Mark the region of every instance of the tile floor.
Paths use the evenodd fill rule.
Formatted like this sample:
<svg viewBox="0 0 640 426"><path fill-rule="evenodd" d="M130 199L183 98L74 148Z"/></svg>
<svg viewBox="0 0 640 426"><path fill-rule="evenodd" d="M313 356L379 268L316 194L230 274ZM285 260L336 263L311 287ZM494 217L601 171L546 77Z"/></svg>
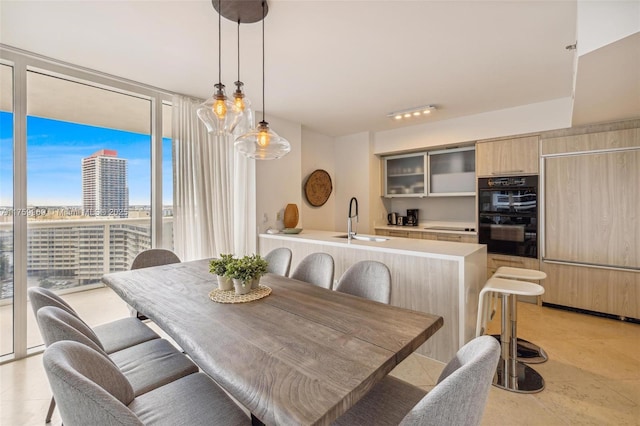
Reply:
<svg viewBox="0 0 640 426"><path fill-rule="evenodd" d="M490 425L640 425L640 325L628 323L528 304L519 303L519 335L542 346L550 356L547 363L532 365L545 379L546 387L542 392L534 394L517 394L492 387L482 424ZM51 395L41 361L41 354L0 366L0 425L42 425ZM391 373L427 390L433 387L443 367L443 363L413 354ZM117 296L106 288L64 297L75 307L83 305L81 298L93 299L93 309L81 310L83 317L96 313L101 316L107 311L116 318L128 315L127 308ZM499 318L494 318L489 327L490 332L499 333ZM60 419L56 410L52 425L60 425Z"/></svg>

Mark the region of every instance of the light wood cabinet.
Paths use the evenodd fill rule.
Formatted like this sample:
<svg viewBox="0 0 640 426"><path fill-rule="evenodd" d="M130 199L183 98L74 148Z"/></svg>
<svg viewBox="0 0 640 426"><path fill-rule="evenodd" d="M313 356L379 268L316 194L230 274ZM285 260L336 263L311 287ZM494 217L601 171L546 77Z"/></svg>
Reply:
<svg viewBox="0 0 640 426"><path fill-rule="evenodd" d="M475 147L464 147L428 152L428 171L429 169L427 190L428 196L475 196L476 188L475 161Z"/></svg>
<svg viewBox="0 0 640 426"><path fill-rule="evenodd" d="M542 302L570 307L636 319L640 318L640 272L616 270L575 265L558 264L542 261L542 270L547 274L547 278L542 283L545 288L545 292L542 296Z"/></svg>
<svg viewBox="0 0 640 426"><path fill-rule="evenodd" d="M640 208L640 193L637 186L640 181L640 149L632 151L617 151L545 158L545 259L617 267L640 268L640 226L637 219Z"/></svg>
<svg viewBox="0 0 640 426"><path fill-rule="evenodd" d="M376 229L375 233L376 235L385 236L399 237L408 238L415 238L420 239L422 234L418 231L414 231L402 229L394 230L384 230Z"/></svg>
<svg viewBox="0 0 640 426"><path fill-rule="evenodd" d="M426 182L427 176L426 171L427 167L426 162L426 153L421 153L409 154L384 157L383 159L384 169L383 167L384 197L424 197L426 194Z"/></svg>
<svg viewBox="0 0 640 426"><path fill-rule="evenodd" d="M476 145L476 173L478 177L484 177L539 174L539 163L538 136L526 137L493 141L479 142Z"/></svg>
<svg viewBox="0 0 640 426"><path fill-rule="evenodd" d="M520 268L538 270L540 269L540 261L536 258L530 258L497 254L487 254L487 278L491 277L499 267L503 266Z"/></svg>
<svg viewBox="0 0 640 426"><path fill-rule="evenodd" d="M423 231L422 236L423 239L442 241L458 242L467 243L477 243L477 236L473 235L450 233L424 232Z"/></svg>
<svg viewBox="0 0 640 426"><path fill-rule="evenodd" d="M543 269L549 277L544 281L545 291L543 302L627 317L640 318L640 222L637 215L640 210L640 193L637 186L640 181L640 132L638 128L542 139L544 186L544 220Z"/></svg>
<svg viewBox="0 0 640 426"><path fill-rule="evenodd" d="M612 130L584 134L553 137L541 138L541 155L545 156L555 154L584 152L602 150L613 150L638 147L640 140L640 128L630 128L626 129Z"/></svg>

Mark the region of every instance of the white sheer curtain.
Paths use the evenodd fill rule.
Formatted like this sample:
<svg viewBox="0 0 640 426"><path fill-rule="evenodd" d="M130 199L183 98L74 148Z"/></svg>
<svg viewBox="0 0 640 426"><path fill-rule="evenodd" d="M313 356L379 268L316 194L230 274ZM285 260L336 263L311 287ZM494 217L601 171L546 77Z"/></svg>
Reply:
<svg viewBox="0 0 640 426"><path fill-rule="evenodd" d="M234 253L238 255L253 253L256 249L255 197L255 161L247 159L234 151L232 136L209 135L195 113L200 102L181 96L174 96L173 103L174 190L174 250L183 261L219 256L222 253Z"/></svg>

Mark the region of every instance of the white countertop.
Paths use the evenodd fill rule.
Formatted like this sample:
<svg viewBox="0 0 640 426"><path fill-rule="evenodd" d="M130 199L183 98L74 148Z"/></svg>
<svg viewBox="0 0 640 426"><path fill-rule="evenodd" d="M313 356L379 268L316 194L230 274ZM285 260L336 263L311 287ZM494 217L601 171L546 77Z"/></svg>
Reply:
<svg viewBox="0 0 640 426"><path fill-rule="evenodd" d="M316 243L337 246L347 246L351 248L365 250L391 252L416 256L460 259L470 255L480 250L486 250L486 245L480 244L428 240L383 236L389 240L380 242L355 240L350 241L345 238L335 238L340 235L347 235L343 232L312 230L303 230L298 234L260 234L259 238L278 239Z"/></svg>

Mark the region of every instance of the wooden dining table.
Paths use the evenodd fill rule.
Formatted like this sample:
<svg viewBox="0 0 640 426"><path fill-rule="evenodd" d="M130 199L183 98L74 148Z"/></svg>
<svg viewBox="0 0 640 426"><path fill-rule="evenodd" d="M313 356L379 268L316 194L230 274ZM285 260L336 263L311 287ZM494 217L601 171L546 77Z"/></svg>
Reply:
<svg viewBox="0 0 640 426"><path fill-rule="evenodd" d="M229 304L213 302L208 295L217 287L216 277L209 273L209 259L193 261L108 274L102 280L131 306L148 317L177 342L198 366L262 422L268 425L328 424L350 408L380 380L438 330L443 324L442 317L404 309L325 289L293 279L271 274L262 277L260 284L271 288L271 294L261 299L245 303Z"/></svg>

